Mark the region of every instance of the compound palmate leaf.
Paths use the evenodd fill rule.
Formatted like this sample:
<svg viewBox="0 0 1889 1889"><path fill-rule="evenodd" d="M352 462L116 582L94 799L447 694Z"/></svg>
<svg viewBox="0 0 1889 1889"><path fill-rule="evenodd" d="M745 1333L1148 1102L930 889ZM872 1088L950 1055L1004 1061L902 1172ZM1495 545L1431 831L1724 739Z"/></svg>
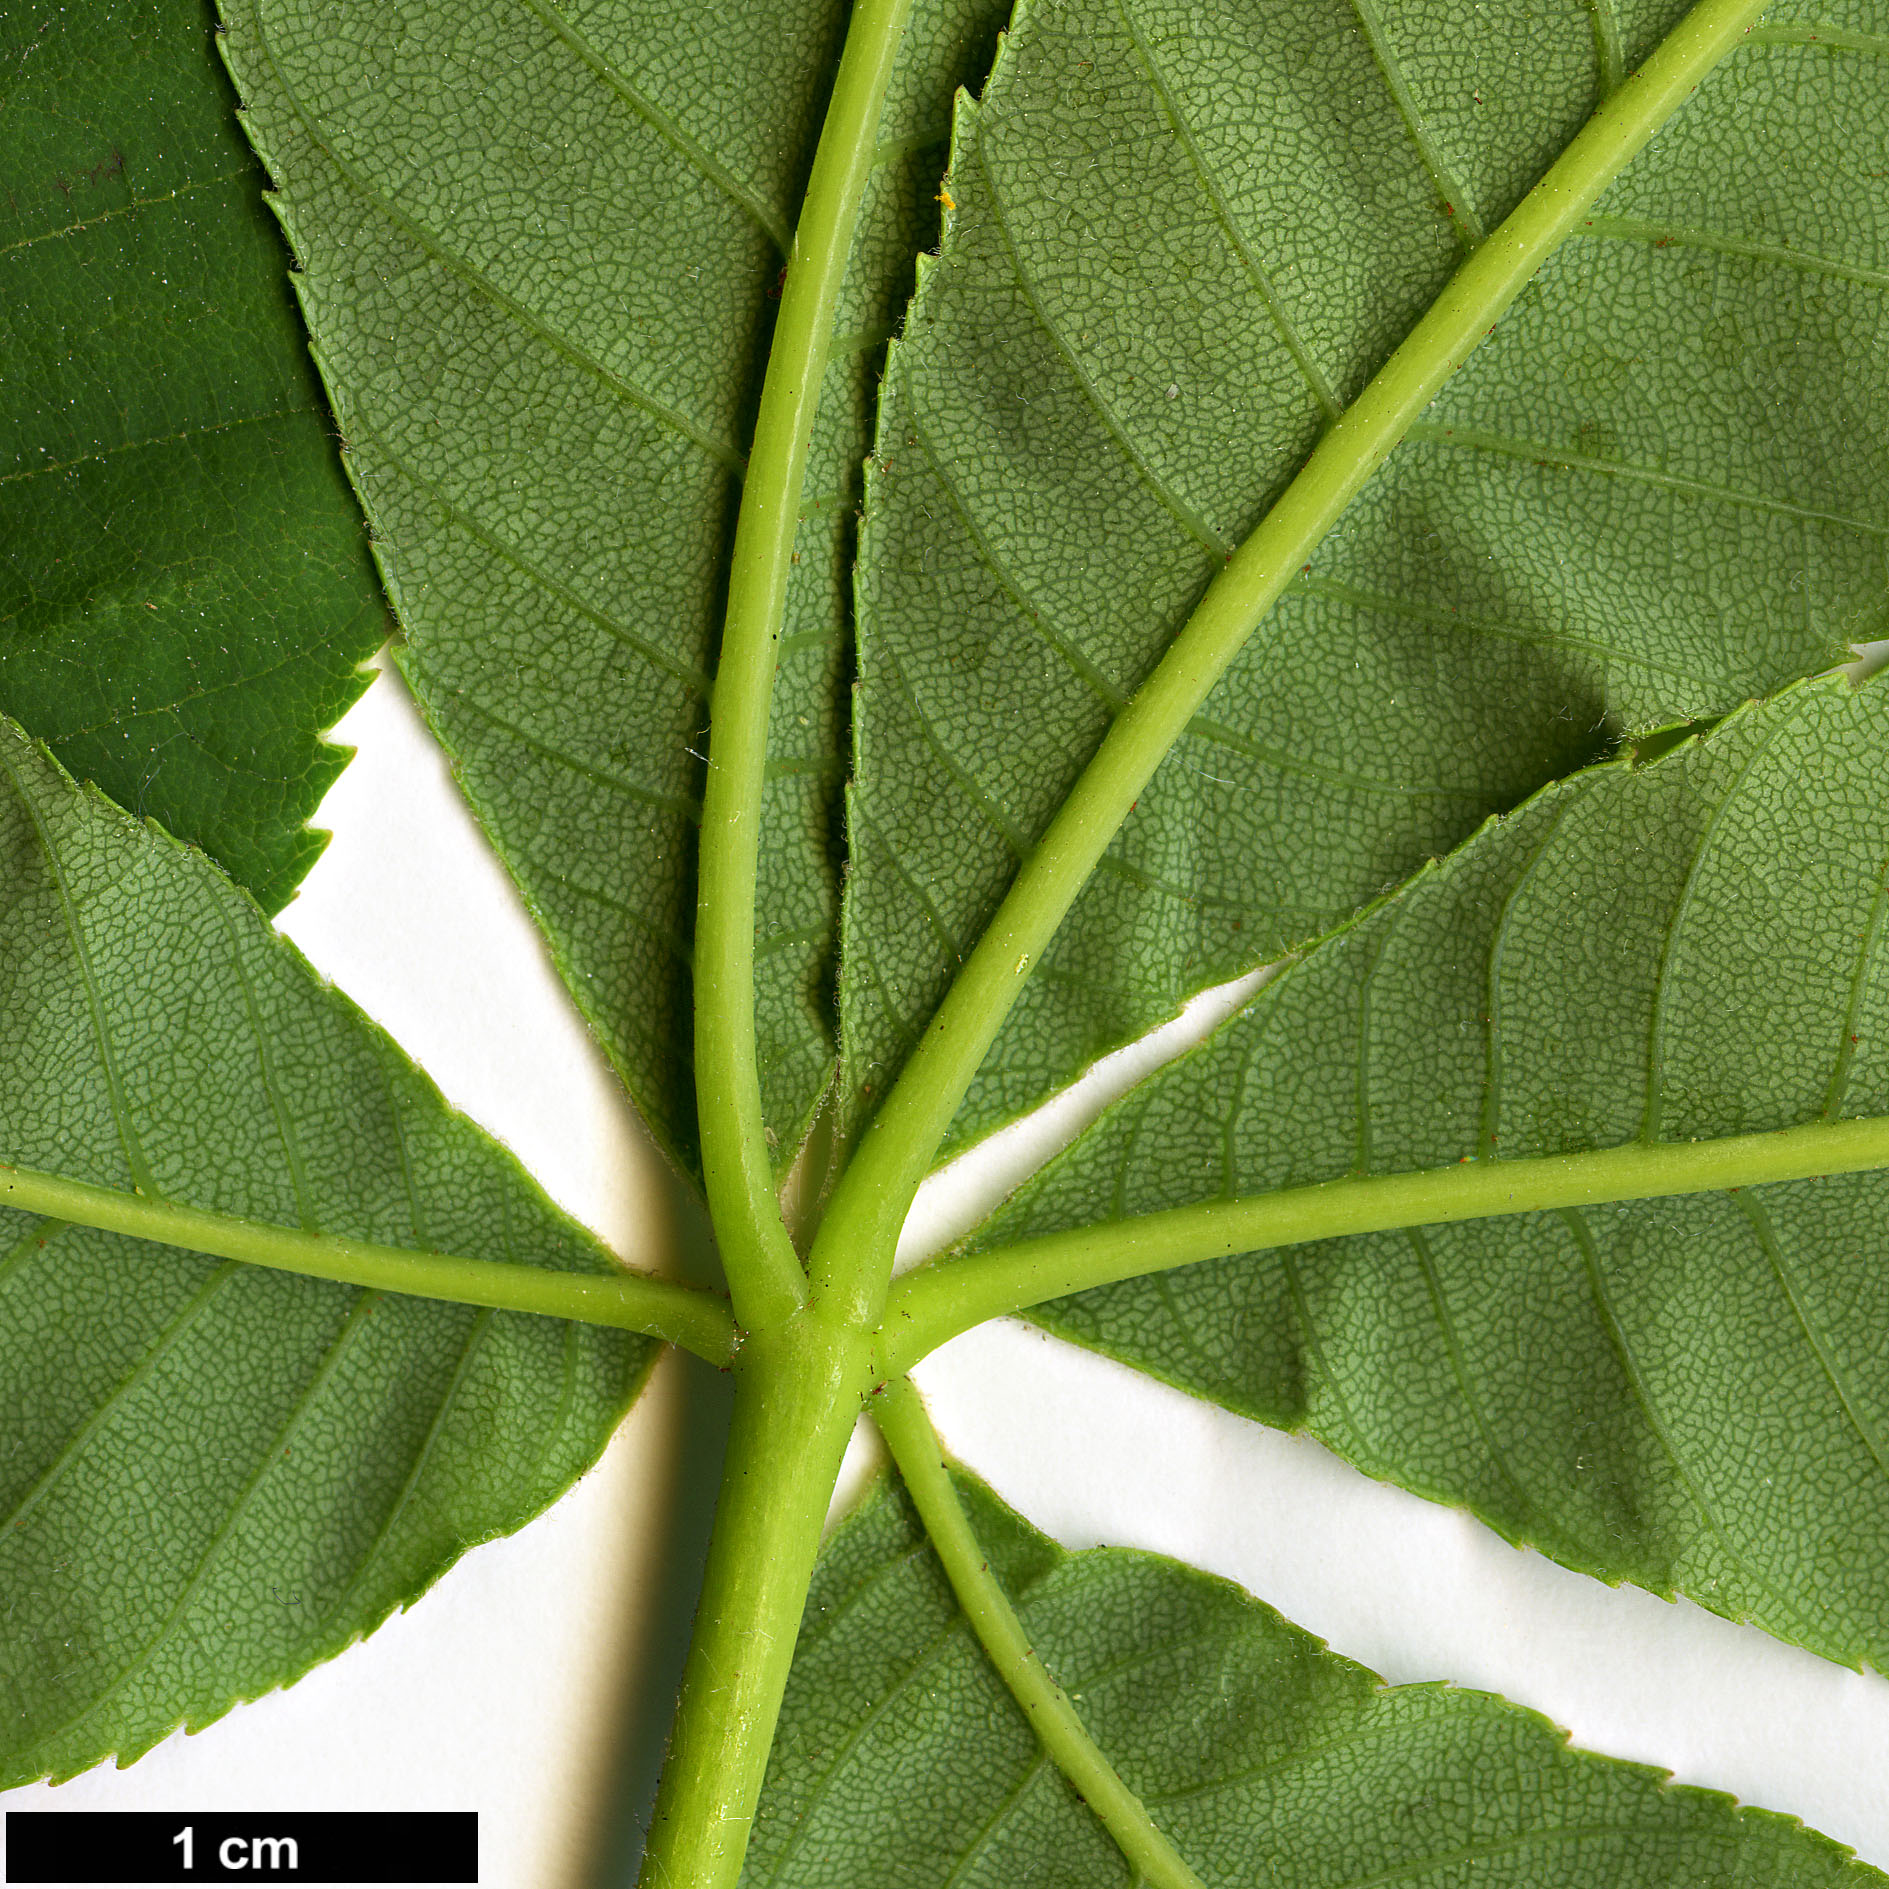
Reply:
<svg viewBox="0 0 1889 1889"><path fill-rule="evenodd" d="M182 1722L197 1725L300 1674L408 1603L469 1545L520 1526L594 1460L642 1378L651 1341L559 1321L373 1292L222 1261L0 1207L0 1595L0 1785L71 1774L114 1752L128 1762ZM613 1265L595 1241L551 1207L504 1151L451 1110L383 1035L318 979L213 865L76 785L11 723L0 722L0 1138L0 1154L17 1167L291 1228L589 1272Z"/></svg>
<svg viewBox="0 0 1889 1889"><path fill-rule="evenodd" d="M1880 817L1889 689L1836 677L1798 687L1644 769L1613 763L1550 789L1274 980L1210 1042L1119 1104L1006 1209L985 1240L1094 1223L1099 1205L1125 1216L1332 1178L1756 1132L1889 1111L1889 842ZM1889 1176L1871 1173L1361 1236L1203 1265L1099 1290L1039 1313L1055 1328L1273 1424L1307 1427L1370 1472L1475 1509L1505 1533L1597 1574L1691 1597L1846 1663L1889 1667L1889 1468Z"/></svg>
<svg viewBox="0 0 1889 1889"><path fill-rule="evenodd" d="M528 3L498 8L235 0L225 46L303 271L296 281L403 629L399 660L478 814L550 938L562 973L658 1136L686 1167L694 1164L689 985L695 827L729 533L788 241L847 13L833 0L748 10ZM880 351L910 284L913 254L933 227L953 86L979 73L1002 12L991 0L926 5L904 47L838 321L789 593L765 804L757 1031L769 1126L783 1161L798 1141L832 1071L838 803L843 768L852 527Z"/></svg>
<svg viewBox="0 0 1889 1889"><path fill-rule="evenodd" d="M754 1827L753 1882L1125 1881L1123 1817L1141 1816L1164 1882L1861 1882L1833 1845L1566 1746L1526 1713L1436 1688L1388 1692L1225 1586L1145 1556L1064 1556L967 1484L989 1559L927 1506L964 1619L896 1500L874 1500L825 1554L759 1816L765 1749L841 1448L873 1399L921 1504L951 1483L887 1415L912 1397L874 1328L900 1216L937 1136L849 1143L802 1273L773 1189L842 1060L841 1126L862 1125L1110 724L1312 450L1349 451L1343 411L1454 280L1487 341L1320 547L1150 784L973 1086L958 1139L1010 1116L1211 979L1328 935L1213 1044L1107 1119L1022 1197L988 1241L1231 1189L1761 1126L1889 1105L1873 1039L1883 863L1868 820L1888 694L1803 686L1656 766L1575 773L1626 729L1723 714L1824 667L1883 616L1884 46L1869 0L1789 0L1714 69L1752 15L1709 0L1641 116L1601 113L1585 151L1671 121L1514 305L1478 288L1482 243L1677 19L1677 7L1029 0L951 142L942 238L879 390L876 367L933 220L952 87L990 62L996 0L764 0L705 9L627 0L229 0L226 54L298 264L297 290L404 633L399 660L587 1018L677 1164L695 1166L698 1104L735 1310L679 1288L738 1387L719 1531L651 1847L650 1879L729 1886ZM94 1228L190 1224L209 1253L367 1241L410 1283L435 1260L602 1295L610 1262L268 930L205 857L132 820L7 724L0 731L0 1015L24 1020L0 1044L0 1371L13 1447L0 1466L1 1779L70 1772L292 1677L415 1595L466 1543L517 1525L594 1456L653 1348L619 1333L298 1278ZM1571 1219L1545 1259L1537 1228L1345 1243L1059 1307L1078 1334L1484 1512L1579 1564L1690 1590L1844 1658L1881 1658L1889 1599L1867 1563L1885 1487L1870 1241L1873 1180ZM1005 1582L1071 1703L1054 1743L992 1638ZM798 528L781 621L728 568L767 494ZM696 901L758 959L747 1058L748 971L690 983ZM1181 1295L1232 1277L1253 1301L1215 1354ZM827 362L807 484L794 484L807 385L795 363ZM877 425L866 533L854 554L860 452ZM848 718L850 576L858 581L861 685ZM690 1068L694 1000L726 1066ZM1751 1025L1757 949L1785 958Z"/></svg>
<svg viewBox="0 0 1889 1889"><path fill-rule="evenodd" d="M842 1012L853 1110L883 1091L1002 893L1115 716L1222 564L1476 242L1504 215L1683 6L1399 4L1026 0L981 102L961 117L947 189L956 204L890 363L861 542L859 736ZM1276 605L1147 789L1011 1016L958 1118L960 1141L1024 1109L1201 988L1316 935L1626 729L1720 713L1817 668L1883 623L1889 507L1889 70L1880 0L1786 0L1707 80L1498 324Z"/></svg>
<svg viewBox="0 0 1889 1889"><path fill-rule="evenodd" d="M0 703L78 774L209 851L271 911L284 903L321 849L305 823L345 757L318 739L363 685L357 666L386 638L388 619L284 277L285 251L259 199L260 171L233 121L231 92L211 53L211 19L191 0L90 0L83 7L18 3L0 16Z"/></svg>
<svg viewBox="0 0 1889 1889"><path fill-rule="evenodd" d="M1035 1645L1206 1889L1305 1889L1400 1882L1718 1889L1879 1883L1883 1879L1793 1823L1697 1790L1673 1788L1651 1770L1573 1751L1545 1720L1490 1696L1428 1684L1389 1688L1228 1584L1155 1556L1112 1548L1067 1555L966 1477L960 1493ZM1128 1888L1139 1880L1055 1769L986 1663L909 1507L882 1488L831 1538L816 1577L744 1882L756 1889L869 1889L892 1882L972 1889Z"/></svg>

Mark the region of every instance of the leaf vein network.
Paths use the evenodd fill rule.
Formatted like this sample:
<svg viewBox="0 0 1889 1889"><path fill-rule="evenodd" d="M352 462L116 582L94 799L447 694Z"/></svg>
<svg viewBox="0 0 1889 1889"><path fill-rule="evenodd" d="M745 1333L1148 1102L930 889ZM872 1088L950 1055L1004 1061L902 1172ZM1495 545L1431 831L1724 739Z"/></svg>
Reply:
<svg viewBox="0 0 1889 1889"><path fill-rule="evenodd" d="M496 1316L490 1308L480 1308L473 1317L452 1372L411 1465L387 1513L323 1621L322 1630L327 1631L343 1617L391 1537L398 1522L409 1507L451 1413L456 1407L463 1384Z"/></svg>
<svg viewBox="0 0 1889 1889"><path fill-rule="evenodd" d="M953 1617L913 1654L911 1664L826 1757L824 1764L797 1812L792 1828L775 1857L771 1869L755 1889L775 1889L788 1862L806 1838L815 1814L856 1752L900 1700L937 1665L947 1649L965 1637L970 1623L952 1596Z"/></svg>
<svg viewBox="0 0 1889 1889"><path fill-rule="evenodd" d="M38 1736L42 1743L57 1738L96 1715L150 1666L176 1629L268 1475L289 1447L329 1382L379 1293L361 1292L332 1339L308 1385L252 1471L221 1526L216 1531L156 1633L128 1665L78 1713Z"/></svg>
<svg viewBox="0 0 1889 1889"><path fill-rule="evenodd" d="M1493 1468L1517 1500L1521 1511L1516 1518L1518 1524L1536 1516L1536 1507L1519 1477L1513 1472L1485 1406L1485 1400L1469 1367L1425 1228L1404 1228L1406 1241L1418 1265L1462 1404L1483 1444Z"/></svg>
<svg viewBox="0 0 1889 1889"><path fill-rule="evenodd" d="M0 475L0 487L97 463L127 454L176 445L199 438L216 436L250 426L261 425L317 410L310 407L292 407L238 417L230 420L180 429L176 433L126 442L61 461L45 463Z"/></svg>
<svg viewBox="0 0 1889 1889"><path fill-rule="evenodd" d="M1760 1578L1748 1562L1733 1551L1728 1535L1708 1504L1699 1483L1655 1405L1644 1372L1611 1299L1602 1274L1599 1251L1584 1214L1578 1208L1554 1210L1572 1237L1588 1279L1589 1291L1632 1394L1663 1454L1671 1465L1707 1534L1715 1541L1729 1568L1744 1576L1756 1593L1768 1596L1779 1606L1781 1618L1791 1619L1796 1611L1769 1580Z"/></svg>
<svg viewBox="0 0 1889 1889"><path fill-rule="evenodd" d="M1793 1318L1840 1408L1843 1418L1875 1463L1878 1472L1889 1478L1889 1450L1873 1424L1864 1416L1854 1387L1839 1368L1826 1336L1813 1325L1795 1277L1785 1257L1776 1226L1754 1190L1744 1188L1730 1197L1746 1221L1774 1276Z"/></svg>
<svg viewBox="0 0 1889 1889"><path fill-rule="evenodd" d="M534 883L544 886L556 886L557 890L614 913L651 941L659 945L687 969L692 965L692 953L688 945L667 926L639 910L619 895L588 884L562 869L554 873L549 871L541 860L515 843L507 845L508 854L518 863L521 873L529 872Z"/></svg>
<svg viewBox="0 0 1889 1889"><path fill-rule="evenodd" d="M1330 1885L1330 1889L1376 1889L1377 1885L1406 1880L1448 1867L1510 1854L1539 1845L1588 1842L1611 1838L1628 1838L1639 1844L1649 1841L1696 1844L1707 1833L1721 1841L1742 1844L1742 1836L1736 1831L1703 1833L1693 1830L1655 1825L1588 1825L1584 1826L1541 1826L1487 1843L1466 1845L1447 1851L1436 1852L1405 1865L1366 1876L1344 1878Z"/></svg>
<svg viewBox="0 0 1889 1889"><path fill-rule="evenodd" d="M1578 777L1563 790L1564 796L1544 824L1544 833L1502 899L1486 959L1485 982L1485 1074L1484 1097L1477 1153L1484 1160L1495 1159L1499 1142L1504 1043L1502 1035L1503 999L1502 965L1510 930L1522 896L1556 839L1569 810L1582 790Z"/></svg>
<svg viewBox="0 0 1889 1889"><path fill-rule="evenodd" d="M33 1218L20 1238L0 1258L0 1291L4 1291L8 1284L23 1268L36 1251L44 1248L70 1227L70 1222L43 1216Z"/></svg>
<svg viewBox="0 0 1889 1889"><path fill-rule="evenodd" d="M202 763L215 766L231 777L274 784L284 779L282 775L243 765L228 755L216 754L184 726L182 711L213 700L218 696L242 691L305 666L312 651L308 649L285 649L276 659L225 677L217 682L189 687L163 700L149 699L140 707L64 728L58 738L62 743L107 731L130 729L143 722L171 719L179 724L175 735L190 741Z"/></svg>
<svg viewBox="0 0 1889 1889"><path fill-rule="evenodd" d="M1113 848L1123 844L1119 836L1097 864L1097 872L1169 898L1191 910L1211 910L1251 915L1258 909L1251 898L1242 893L1220 893L1174 881L1126 858ZM1287 911L1300 912L1316 923L1326 915L1315 908L1294 908L1269 905L1264 909L1275 916ZM1044 977L1054 976L1054 964L1043 962L1036 975ZM1083 980L1094 988L1094 979L1086 972Z"/></svg>
<svg viewBox="0 0 1889 1889"><path fill-rule="evenodd" d="M1595 44L1598 92L1603 102L1619 89L1625 78L1625 63L1622 31L1616 0L1587 0Z"/></svg>
<svg viewBox="0 0 1889 1889"><path fill-rule="evenodd" d="M268 1098L302 1230L318 1236L322 1231L310 1191L294 1118L274 1064L255 986L246 962L232 912L218 882L205 872L192 873L201 901L209 907L213 922L221 932L227 947L227 961L241 993L263 1090Z"/></svg>
<svg viewBox="0 0 1889 1889"><path fill-rule="evenodd" d="M227 1280L242 1268L239 1261L223 1261L217 1266L167 1324L157 1333L143 1355L75 1431L55 1459L5 1516L0 1518L0 1530L20 1526L102 1427L116 1408L141 1385Z"/></svg>
<svg viewBox="0 0 1889 1889"><path fill-rule="evenodd" d="M921 703L898 657L884 646L878 652L882 676L890 677L909 709L924 739L952 780L977 809L991 829L1019 861L1027 857L1031 849L1022 830L998 797L982 786L952 752Z"/></svg>
<svg viewBox="0 0 1889 1889"><path fill-rule="evenodd" d="M966 1846L949 1873L939 1884L939 1889L955 1889L979 1857L987 1853L1003 1827L1015 1813L1038 1779L1050 1765L1050 1756L1039 1740L1035 1754L1013 1786L1003 1797L980 1829Z"/></svg>
<svg viewBox="0 0 1889 1889"><path fill-rule="evenodd" d="M1511 642L1526 648L1582 654L1689 685L1696 681L1696 674L1676 665L1661 663L1637 652L1559 631L1536 631L1429 606L1315 574L1300 576L1286 587L1286 594L1328 597L1367 613L1386 615L1440 629Z"/></svg>
<svg viewBox="0 0 1889 1889"><path fill-rule="evenodd" d="M1280 1005L1274 1002L1267 1007L1239 1050L1229 1087L1229 1101L1221 1126L1221 1198L1232 1201L1245 1191L1239 1184L1239 1120L1246 1107L1249 1087L1280 1013ZM1243 1006L1228 1023L1252 1014L1250 1006Z"/></svg>
<svg viewBox="0 0 1889 1889"><path fill-rule="evenodd" d="M895 1577L902 1570L924 1560L933 1551L928 1537L922 1537L911 1547L877 1566L836 1602L826 1607L817 1619L804 1623L797 1642L798 1650L804 1651L821 1643L886 1581Z"/></svg>
<svg viewBox="0 0 1889 1889"><path fill-rule="evenodd" d="M0 731L0 768L7 775L17 800L31 824L58 903L84 999L121 1148L134 1189L140 1194L155 1195L154 1179L131 1112L99 986L63 864L47 830L37 798L20 773L11 754L16 741Z"/></svg>
<svg viewBox="0 0 1889 1889"><path fill-rule="evenodd" d="M1866 993L1879 961L1885 918L1889 916L1889 860L1878 876L1878 880L1853 967L1837 1052L1821 1113L1824 1119L1835 1119L1847 1095L1853 1067L1858 1026Z"/></svg>
<svg viewBox="0 0 1889 1889"><path fill-rule="evenodd" d="M1430 1729L1425 1719L1408 1720L1386 1710L1373 1722L1353 1725L1340 1736L1294 1750L1288 1757L1265 1760L1231 1773L1167 1791L1145 1795L1145 1801L1165 1805L1176 1804L1302 1769L1336 1753L1349 1751L1362 1743ZM1408 1690L1379 1686L1375 1702L1383 1702L1387 1695Z"/></svg>
<svg viewBox="0 0 1889 1889"><path fill-rule="evenodd" d="M392 1058L384 1055L376 1058L388 1104L391 1137L402 1175L408 1206L412 1242L416 1249L423 1251L433 1250L433 1243L428 1229L430 1218L422 1207L421 1192L406 1131L405 1112L394 1084L394 1063Z"/></svg>
<svg viewBox="0 0 1889 1889"><path fill-rule="evenodd" d="M283 95L313 143L360 200L406 236L436 265L459 279L529 333L625 403L640 410L734 472L743 471L746 460L732 444L719 439L624 376L614 372L505 291L431 229L396 206L388 196L343 157L325 131L319 118L291 86L258 16L256 36Z"/></svg>
<svg viewBox="0 0 1889 1889"><path fill-rule="evenodd" d="M503 536L448 496L438 482L420 473L392 448L382 433L364 422L350 421L355 431L372 442L377 453L399 476L430 497L460 529L517 570L525 578L552 595L658 669L683 684L693 699L707 695L711 681L704 671L643 636L579 595L574 589L548 573Z"/></svg>
<svg viewBox="0 0 1889 1889"><path fill-rule="evenodd" d="M1340 1451L1367 1474L1378 1473L1379 1479L1391 1480L1368 1466L1378 1456L1366 1432L1352 1410L1341 1381L1326 1356L1322 1337L1311 1307L1294 1248L1274 1248L1299 1325L1301 1345L1316 1381L1330 1398L1350 1443ZM1311 1396L1305 1397L1304 1409L1309 1415ZM1330 1443L1329 1432L1319 1432L1321 1439Z"/></svg>
<svg viewBox="0 0 1889 1889"><path fill-rule="evenodd" d="M1660 956L1653 986L1646 1051L1646 1093L1640 1139L1650 1144L1659 1140L1664 1099L1664 1061L1672 967L1698 887L1701 869L1711 850L1724 816L1735 805L1746 783L1782 733L1802 717L1814 697L1807 694L1799 699L1788 716L1777 719L1739 766L1736 774L1723 790L1693 844L1684 882L1662 929Z"/></svg>
<svg viewBox="0 0 1889 1889"><path fill-rule="evenodd" d="M1485 791L1467 785L1460 787L1444 784L1430 786L1410 785L1292 756L1279 749L1244 736L1226 724L1198 715L1187 725L1186 735L1287 774L1360 793L1421 800L1445 799L1478 802L1486 797Z"/></svg>
<svg viewBox="0 0 1889 1889"><path fill-rule="evenodd" d="M1682 496L1836 526L1875 538L1889 538L1889 523L1877 523L1655 468L1571 451L1537 441L1461 427L1446 428L1435 422L1419 420L1407 430L1406 439L1457 450L1485 452L1542 466L1644 483Z"/></svg>
<svg viewBox="0 0 1889 1889"><path fill-rule="evenodd" d="M1802 22L1759 26L1750 33L1750 43L1764 45L1815 45L1877 57L1889 57L1889 36L1868 34L1827 22Z"/></svg>
<svg viewBox="0 0 1889 1889"><path fill-rule="evenodd" d="M1650 245L1657 249L1699 250L1740 259L1769 263L1807 274L1827 276L1874 288L1889 288L1889 271L1783 245L1753 242L1700 227L1634 217L1598 215L1588 220L1576 235Z"/></svg>
<svg viewBox="0 0 1889 1889"><path fill-rule="evenodd" d="M854 824L863 836L871 840L917 904L937 947L940 959L948 969L962 963L963 955L950 928L931 897L919 882L887 835L871 815L856 806L853 816Z"/></svg>
<svg viewBox="0 0 1889 1889"><path fill-rule="evenodd" d="M564 1320L564 1327L559 1395L550 1421L544 1425L540 1446L533 1459L529 1473L520 1480L526 1487L540 1485L544 1467L561 1439L575 1398L580 1340L580 1326L576 1320Z"/></svg>
<svg viewBox="0 0 1889 1889"><path fill-rule="evenodd" d="M996 179L981 144L976 153L978 166L985 179L994 222L1010 260L1013 278L1036 323L1057 351L1085 401L1152 497L1190 537L1221 561L1236 547L1195 513L1156 473L1151 464L1118 420L1057 326L1048 316L1013 235Z"/></svg>
<svg viewBox="0 0 1889 1889"><path fill-rule="evenodd" d="M695 800L658 791L592 763L548 740L529 732L499 713L469 691L455 690L452 695L453 707L466 710L531 751L608 792L693 823L700 820L700 806Z"/></svg>
<svg viewBox="0 0 1889 1889"><path fill-rule="evenodd" d="M148 209L157 208L199 192L226 184L247 181L252 171L247 167L197 180L150 198L136 198L90 217L5 244L0 244L0 259L45 242L76 235Z"/></svg>
<svg viewBox="0 0 1889 1889"><path fill-rule="evenodd" d="M1448 206L1460 237L1471 250L1481 245L1488 233L1472 201L1466 183L1455 175L1431 134L1390 45L1374 0L1349 0L1379 73L1441 202Z"/></svg>
<svg viewBox="0 0 1889 1889"><path fill-rule="evenodd" d="M1119 712L1128 699L1080 649L1047 621L1045 612L1037 606L994 548L986 531L973 515L954 474L931 439L929 427L914 402L911 411L913 439L956 512L980 561L1005 593L1031 633L1038 637L1111 712Z"/></svg>
<svg viewBox="0 0 1889 1889"><path fill-rule="evenodd" d="M922 1040L922 1027L905 1011L901 995L891 984L876 958L864 950L856 948L852 960L855 967L863 970L870 980L882 1014L902 1038L908 1051ZM867 1066L874 1069L880 1065L875 1061Z"/></svg>
<svg viewBox="0 0 1889 1889"><path fill-rule="evenodd" d="M787 253L793 236L784 216L716 159L669 114L661 109L561 13L542 0L521 0L563 41L694 170L744 213L767 235L781 255Z"/></svg>
<svg viewBox="0 0 1889 1889"><path fill-rule="evenodd" d="M1115 0L1116 8L1146 74L1147 81L1214 210L1218 222L1300 374L1327 421L1338 419L1343 408L1285 307L1284 300L1250 242L1238 227L1224 194L1205 163L1194 134L1131 11L1130 0Z"/></svg>

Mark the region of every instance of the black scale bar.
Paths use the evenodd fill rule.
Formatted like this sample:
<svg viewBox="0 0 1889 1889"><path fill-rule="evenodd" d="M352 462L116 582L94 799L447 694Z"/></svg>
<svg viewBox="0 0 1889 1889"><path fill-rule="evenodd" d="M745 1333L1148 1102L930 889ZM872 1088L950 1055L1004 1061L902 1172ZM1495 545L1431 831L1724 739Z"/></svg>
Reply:
<svg viewBox="0 0 1889 1889"><path fill-rule="evenodd" d="M478 1883L478 1813L270 1813L12 1812L5 1817L6 1881L9 1885L182 1883L211 1882L363 1884Z"/></svg>

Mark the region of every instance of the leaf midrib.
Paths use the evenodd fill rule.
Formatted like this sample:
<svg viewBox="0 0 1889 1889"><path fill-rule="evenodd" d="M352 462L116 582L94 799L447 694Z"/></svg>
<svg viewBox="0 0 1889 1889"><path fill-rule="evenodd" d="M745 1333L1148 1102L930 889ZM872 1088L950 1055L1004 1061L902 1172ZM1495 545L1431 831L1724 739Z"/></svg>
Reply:
<svg viewBox="0 0 1889 1889"><path fill-rule="evenodd" d="M977 1323L1089 1288L1210 1260L1369 1233L1639 1200L1705 1194L1889 1167L1889 1116L1873 1116L1701 1140L1650 1143L1636 1138L1607 1148L1507 1160L1463 1160L1443 1167L1384 1174L1358 1174L1257 1195L1205 1202L1033 1237L923 1266L893 1285L884 1324L890 1368L903 1372L947 1339Z"/></svg>
<svg viewBox="0 0 1889 1889"><path fill-rule="evenodd" d="M722 1301L709 1293L625 1268L583 1272L392 1246L328 1232L310 1232L0 1162L0 1207L198 1254L408 1296L567 1319L656 1335L721 1365L735 1348L734 1326Z"/></svg>
<svg viewBox="0 0 1889 1889"><path fill-rule="evenodd" d="M1604 102L1495 233L1475 249L1344 415L1325 433L1285 492L1217 575L1153 672L1110 727L1082 775L1039 837L987 929L954 980L838 1185L812 1259L816 1281L875 1317L887 1286L877 1270L894 1249L906 1210L1031 969L1040 959L1139 795L1245 643L1364 486L1550 255L1568 240L1604 190L1683 106L1701 81L1746 38L1763 0L1701 0L1616 95Z"/></svg>

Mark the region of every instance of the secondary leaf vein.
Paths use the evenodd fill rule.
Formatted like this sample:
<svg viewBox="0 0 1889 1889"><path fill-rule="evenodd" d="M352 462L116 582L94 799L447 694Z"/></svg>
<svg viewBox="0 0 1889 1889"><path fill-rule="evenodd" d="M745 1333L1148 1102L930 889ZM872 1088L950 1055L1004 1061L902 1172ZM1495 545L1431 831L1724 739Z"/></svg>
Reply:
<svg viewBox="0 0 1889 1889"><path fill-rule="evenodd" d="M1013 235L994 174L980 146L977 162L986 182L994 224L1004 244L1017 289L1039 327L1060 356L1082 396L1151 495L1197 543L1221 561L1231 554L1234 545L1204 521L1165 483L1113 413L1056 324L1048 316Z"/></svg>

